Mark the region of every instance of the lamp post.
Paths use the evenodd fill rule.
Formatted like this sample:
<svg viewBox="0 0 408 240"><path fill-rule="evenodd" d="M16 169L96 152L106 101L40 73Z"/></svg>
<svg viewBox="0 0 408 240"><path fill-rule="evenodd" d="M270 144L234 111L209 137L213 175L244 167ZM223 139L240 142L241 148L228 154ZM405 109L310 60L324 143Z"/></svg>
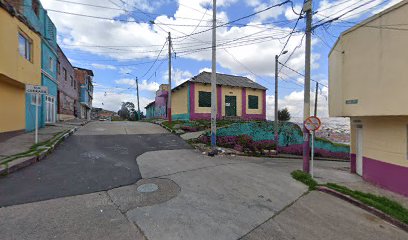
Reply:
<svg viewBox="0 0 408 240"><path fill-rule="evenodd" d="M274 136L276 148L276 153L278 153L279 136L278 135L278 69L279 57L282 55L286 54L288 51L286 50L282 52L278 55L275 55L275 98L274 96L275 101L275 105L274 124Z"/></svg>

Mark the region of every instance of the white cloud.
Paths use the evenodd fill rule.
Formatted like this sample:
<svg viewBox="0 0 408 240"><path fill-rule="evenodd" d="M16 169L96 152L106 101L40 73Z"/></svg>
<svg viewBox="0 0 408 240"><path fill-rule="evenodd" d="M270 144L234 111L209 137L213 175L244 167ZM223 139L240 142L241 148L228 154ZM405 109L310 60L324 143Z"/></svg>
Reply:
<svg viewBox="0 0 408 240"><path fill-rule="evenodd" d="M300 16L296 14L302 13L301 12L302 10L302 6L300 5L294 5L293 10L291 6L287 7L284 13L285 17L289 20L297 19Z"/></svg>
<svg viewBox="0 0 408 240"><path fill-rule="evenodd" d="M139 81L139 90L141 91L145 90L146 91L157 91L159 88L160 84L156 82L149 82L146 80L141 80L143 81ZM120 79L115 81L116 84L125 85L127 85L133 87L135 90L136 86L136 82L135 79L123 78L125 79Z"/></svg>
<svg viewBox="0 0 408 240"><path fill-rule="evenodd" d="M201 25L195 33L208 28L212 18L210 11L203 13L207 10L203 7L213 2L209 0L179 0L179 5L173 16L157 16L154 20L158 25L152 25L142 22L130 22L108 21L50 12L49 13L62 35L62 46L108 57L118 60L147 58L154 59L157 55L168 34L159 27L172 31L174 47L178 58L189 59L199 61L203 60L211 61L211 30L184 39L180 32L188 34L194 30L198 20L193 20L203 18ZM245 75L250 74L249 69L258 75L271 77L275 74L271 64L275 55L280 52L293 26L281 27L269 24L262 27L247 26L226 28L217 28L217 39L221 46L217 50L217 62L223 67L237 74ZM118 18L132 20L140 20L140 12L132 13L136 2L141 3L145 9L152 9L145 5L156 1L134 1L126 0L130 13L115 10L95 8L80 5L44 0L44 4L47 8L76 13L111 18ZM302 45L287 63L296 69L303 69L304 63L304 45ZM273 18L284 13L285 9L289 5L267 11L248 24L259 24L261 20ZM278 2L277 0L271 0L266 3L258 1L247 1L247 3L255 7L254 11L270 6ZM299 44L302 34L294 34L287 46L287 50L291 51ZM218 11L217 16L218 21L223 22L230 21L225 11ZM237 3L237 0L219 1L218 6L227 7ZM83 3L95 3L90 0L84 0ZM221 48L228 47L229 54ZM120 69L121 74L128 69ZM288 70L286 74L295 75ZM171 26L159 25L162 24L172 24ZM190 25L188 26L173 26L178 25ZM231 53L237 60L230 56ZM281 60L285 61L285 55ZM165 0L159 3L164 4Z"/></svg>
<svg viewBox="0 0 408 240"><path fill-rule="evenodd" d="M384 6L380 8L374 10L373 13L374 14L378 13L398 3L402 1L403 0L393 0Z"/></svg>
<svg viewBox="0 0 408 240"><path fill-rule="evenodd" d="M205 72L212 72L212 69L207 67L203 68L198 71L198 73Z"/></svg>
<svg viewBox="0 0 408 240"><path fill-rule="evenodd" d="M100 107L104 109L113 111L117 112L120 108L122 102L133 102L137 107L137 98L136 94L124 93L121 91L115 90L117 91L104 92L106 91L95 90L94 95L93 106L96 107ZM146 112L145 111L144 107L149 103L153 101L153 99L150 99L145 97L141 97L139 98L140 102L140 110L144 112Z"/></svg>
<svg viewBox="0 0 408 240"><path fill-rule="evenodd" d="M100 64L96 63L92 63L91 66L98 69L109 70L114 70L118 69L116 67L112 65Z"/></svg>

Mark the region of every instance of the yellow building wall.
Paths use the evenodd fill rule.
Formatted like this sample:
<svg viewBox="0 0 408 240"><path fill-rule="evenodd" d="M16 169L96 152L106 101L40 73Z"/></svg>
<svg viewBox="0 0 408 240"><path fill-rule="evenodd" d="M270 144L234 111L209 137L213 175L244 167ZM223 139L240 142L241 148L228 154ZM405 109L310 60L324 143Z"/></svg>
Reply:
<svg viewBox="0 0 408 240"><path fill-rule="evenodd" d="M356 142L355 133L357 125L362 125L363 131L363 156L373 159L378 160L397 165L408 167L408 117L404 117L366 117L352 118L352 132L351 139L352 139L351 150L352 154L356 152Z"/></svg>
<svg viewBox="0 0 408 240"><path fill-rule="evenodd" d="M195 102L195 113L211 113L211 107L199 107L199 91L211 92L211 86L210 84L194 83L195 88L194 86Z"/></svg>
<svg viewBox="0 0 408 240"><path fill-rule="evenodd" d="M8 76L7 77L25 84L30 84L41 85L41 40L38 34L31 30L23 23L16 18L8 14L4 9L0 8L0 34L1 38L0 51L0 74ZM32 61L30 62L20 55L18 49L18 36L20 30L32 40ZM2 99L1 94L0 97Z"/></svg>
<svg viewBox="0 0 408 240"><path fill-rule="evenodd" d="M263 112L263 91L261 90L259 90L247 88L246 91L246 113L249 114L262 114ZM249 95L258 96L258 109L249 109Z"/></svg>
<svg viewBox="0 0 408 240"><path fill-rule="evenodd" d="M25 89L23 86L19 86L11 84L4 80L4 76L0 76L0 107L1 111L0 124L0 133L21 130L25 128Z"/></svg>
<svg viewBox="0 0 408 240"><path fill-rule="evenodd" d="M402 31L386 29L388 27L405 22L408 15L408 5L405 1L402 5L382 15L378 18L367 23L362 27L352 29L344 33L331 52L329 56L329 110L330 116L375 116L408 115L408 109L404 103L408 103L408 96L407 92L408 86L408 49L407 45L408 41L408 31ZM358 104L346 104L346 100L352 100L354 99L358 100Z"/></svg>
<svg viewBox="0 0 408 240"><path fill-rule="evenodd" d="M242 88L236 87L222 86L222 116L225 116L225 96L236 96L237 102L237 116L242 116Z"/></svg>
<svg viewBox="0 0 408 240"><path fill-rule="evenodd" d="M177 91L172 92L172 102L171 106L172 110L172 114L187 114L188 112L188 100L189 102L188 95L188 89L187 84L180 89L176 90Z"/></svg>

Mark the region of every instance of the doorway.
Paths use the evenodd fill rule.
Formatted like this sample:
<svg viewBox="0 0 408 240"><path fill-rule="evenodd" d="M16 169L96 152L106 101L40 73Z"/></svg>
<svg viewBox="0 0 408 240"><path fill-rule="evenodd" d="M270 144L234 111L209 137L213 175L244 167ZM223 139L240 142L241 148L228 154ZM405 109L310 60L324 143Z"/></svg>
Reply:
<svg viewBox="0 0 408 240"><path fill-rule="evenodd" d="M357 126L356 131L356 171L358 175L362 176L363 174L363 130L362 126Z"/></svg>
<svg viewBox="0 0 408 240"><path fill-rule="evenodd" d="M53 96L46 95L46 102L45 100L46 106L46 123L55 123L56 110L55 99Z"/></svg>
<svg viewBox="0 0 408 240"><path fill-rule="evenodd" d="M228 116L237 116L237 111L236 107L237 105L236 100L236 96L225 96L225 115Z"/></svg>

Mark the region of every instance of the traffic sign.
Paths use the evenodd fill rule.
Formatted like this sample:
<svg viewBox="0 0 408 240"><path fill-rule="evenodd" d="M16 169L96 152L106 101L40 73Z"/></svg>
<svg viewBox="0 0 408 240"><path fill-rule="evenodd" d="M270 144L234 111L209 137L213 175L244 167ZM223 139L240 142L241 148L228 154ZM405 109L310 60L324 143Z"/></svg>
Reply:
<svg viewBox="0 0 408 240"><path fill-rule="evenodd" d="M321 123L320 119L314 116L310 116L312 117L307 118L304 123L305 128L310 131L315 131L319 129L321 125Z"/></svg>
<svg viewBox="0 0 408 240"><path fill-rule="evenodd" d="M26 93L39 94L43 95L44 94L48 94L48 87L44 86L32 85L26 85Z"/></svg>

